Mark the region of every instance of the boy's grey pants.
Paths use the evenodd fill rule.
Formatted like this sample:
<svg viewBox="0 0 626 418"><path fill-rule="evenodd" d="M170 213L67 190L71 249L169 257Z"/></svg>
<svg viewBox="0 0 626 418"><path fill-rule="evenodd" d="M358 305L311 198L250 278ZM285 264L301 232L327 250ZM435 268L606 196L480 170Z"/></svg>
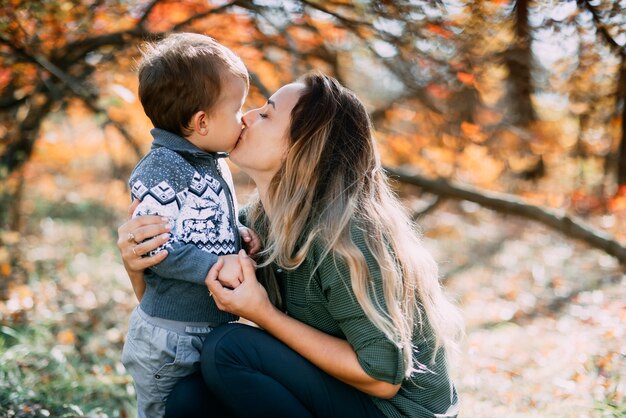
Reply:
<svg viewBox="0 0 626 418"><path fill-rule="evenodd" d="M177 382L184 377L193 373L199 369L200 355L205 337L213 328L209 323L194 323L175 321L149 316L138 306L133 312L130 319L128 332L122 354L122 363L134 380L137 396L138 418L158 418L164 415L167 397Z"/></svg>

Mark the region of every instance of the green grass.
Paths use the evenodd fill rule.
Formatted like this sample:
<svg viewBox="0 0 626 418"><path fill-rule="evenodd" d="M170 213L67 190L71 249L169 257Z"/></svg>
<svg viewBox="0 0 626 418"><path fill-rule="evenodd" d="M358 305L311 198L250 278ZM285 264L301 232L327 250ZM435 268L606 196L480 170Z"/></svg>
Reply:
<svg viewBox="0 0 626 418"><path fill-rule="evenodd" d="M132 384L121 367L115 367L109 359L90 358L87 363L83 353L76 346L58 344L56 336L51 332L55 327L50 324L38 324L16 329L4 326L0 330L0 415L8 417L38 417L42 416L65 417L127 417L134 409Z"/></svg>
<svg viewBox="0 0 626 418"><path fill-rule="evenodd" d="M120 264L115 246L117 218L113 212L94 203L86 202L75 205L38 201L29 220L26 234L15 247L20 249L28 273L27 282L9 292L7 301L0 300L0 417L132 417L136 416L135 395L132 380L127 374L120 361L124 335L130 311L136 303Z"/></svg>
<svg viewBox="0 0 626 418"><path fill-rule="evenodd" d="M621 418L626 417L626 398L619 399L619 395L616 390L613 394L615 395L615 398L609 399L605 399L601 402L597 403L594 409L597 414L596 416L604 418Z"/></svg>

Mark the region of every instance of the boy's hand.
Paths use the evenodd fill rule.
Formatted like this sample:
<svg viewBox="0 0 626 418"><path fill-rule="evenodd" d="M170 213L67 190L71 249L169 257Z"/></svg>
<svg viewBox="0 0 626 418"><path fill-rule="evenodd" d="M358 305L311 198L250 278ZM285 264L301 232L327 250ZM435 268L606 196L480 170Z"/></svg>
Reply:
<svg viewBox="0 0 626 418"><path fill-rule="evenodd" d="M239 233L241 237L244 242L244 246L248 255L252 256L260 251L262 247L260 238L259 237L254 230L246 227L239 227Z"/></svg>
<svg viewBox="0 0 626 418"><path fill-rule="evenodd" d="M243 276L239 260L238 255L234 254L235 255L230 255L220 256L219 258L224 263L219 272L218 280L225 288L236 289L243 280Z"/></svg>

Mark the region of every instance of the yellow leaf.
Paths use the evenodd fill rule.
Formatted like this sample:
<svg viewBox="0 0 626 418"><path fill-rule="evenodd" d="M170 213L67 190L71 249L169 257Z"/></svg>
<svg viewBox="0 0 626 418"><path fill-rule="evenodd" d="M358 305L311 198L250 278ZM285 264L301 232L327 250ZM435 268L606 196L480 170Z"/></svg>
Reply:
<svg viewBox="0 0 626 418"><path fill-rule="evenodd" d="M5 277L10 275L12 271L12 269L10 263L4 263L0 265L0 275L5 276Z"/></svg>
<svg viewBox="0 0 626 418"><path fill-rule="evenodd" d="M18 243L20 239L20 235L18 232L12 231L7 231L2 233L0 237L4 243L4 244L8 245L12 245Z"/></svg>
<svg viewBox="0 0 626 418"><path fill-rule="evenodd" d="M76 337L73 331L68 329L69 330L64 330L60 332L57 336L57 340L59 344L66 345L74 345L76 342Z"/></svg>

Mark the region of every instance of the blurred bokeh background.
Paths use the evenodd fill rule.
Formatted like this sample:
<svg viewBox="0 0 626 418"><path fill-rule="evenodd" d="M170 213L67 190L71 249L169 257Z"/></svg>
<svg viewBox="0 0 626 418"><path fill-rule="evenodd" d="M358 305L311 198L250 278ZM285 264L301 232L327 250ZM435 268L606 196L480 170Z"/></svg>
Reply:
<svg viewBox="0 0 626 418"><path fill-rule="evenodd" d="M401 196L423 230L424 239L440 264L443 284L464 311L468 332L454 372L462 396L464 417L623 417L626 413L626 275L626 5L625 0L404 0L400 1L286 0L0 0L0 417L134 417L133 384L119 361L128 318L136 303L116 249L117 227L125 219L129 196L126 180L134 164L150 147L150 126L137 99L135 67L141 43L177 30L209 34L238 53L251 71L252 85L246 108L258 106L277 88L311 69L323 70L354 90L368 104L384 161ZM244 203L253 189L248 179L234 167L239 202Z"/></svg>

